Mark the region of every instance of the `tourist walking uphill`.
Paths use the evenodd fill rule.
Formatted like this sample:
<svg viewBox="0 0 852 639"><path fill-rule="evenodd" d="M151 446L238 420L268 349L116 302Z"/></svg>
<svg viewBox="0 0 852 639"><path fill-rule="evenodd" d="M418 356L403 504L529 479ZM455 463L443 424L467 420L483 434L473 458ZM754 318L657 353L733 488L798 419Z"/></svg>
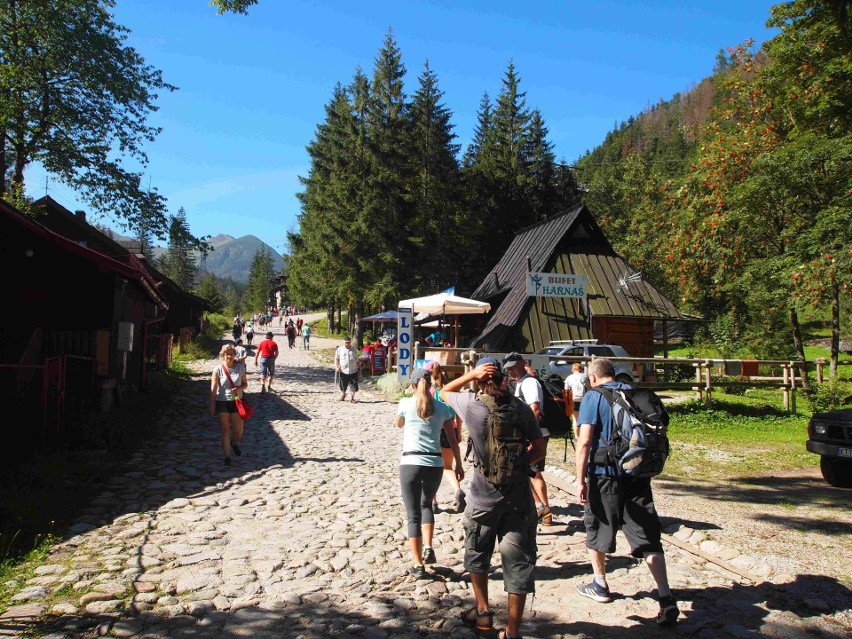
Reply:
<svg viewBox="0 0 852 639"><path fill-rule="evenodd" d="M515 382L515 396L525 402L532 410L541 430L545 446L545 455L550 432L543 426L544 390L538 380L526 371L526 360L514 351L505 357L502 363L503 372L508 375ZM546 483L543 477L544 465L543 459L531 465L534 476L530 478L531 485L536 502L536 511L540 522L544 525L552 525L552 519Z"/></svg>
<svg viewBox="0 0 852 639"><path fill-rule="evenodd" d="M605 554L615 552L617 531L622 528L634 557L643 557L657 586L660 609L655 620L661 625L673 625L680 614L669 585L665 558L661 542L661 524L654 505L650 477L625 477L613 463L607 447L613 426L612 392L632 387L615 381L615 368L607 357L592 360L588 368L588 378L592 390L585 393L579 411L580 430L576 448L576 464L579 487L579 500L585 509L586 542L594 573L592 582L577 585L578 593L599 603L608 603L612 600L605 573Z"/></svg>
<svg viewBox="0 0 852 639"><path fill-rule="evenodd" d="M238 412L235 400L248 386L245 363L235 361L236 354L235 347L229 344L224 344L220 351L220 363L213 370L211 375L210 398L210 412L211 416L218 414L221 432L221 443L224 454L224 467L231 467L231 450L237 456L241 456L241 450L238 444L243 435L243 421Z"/></svg>
<svg viewBox="0 0 852 639"><path fill-rule="evenodd" d="M429 372L424 369L416 369L412 375L410 385L414 395L410 397L404 397L399 401L395 423L403 432L402 455L400 459L400 481L407 518L407 531L413 563L408 572L418 579L426 575L425 564L436 564L436 556L432 546L434 529L434 515L432 504L440 484L443 468L439 433L443 434L448 440L455 459L455 475L459 481L464 477L461 455L453 427L453 419L450 408L446 405L434 400L430 392L431 380Z"/></svg>
<svg viewBox="0 0 852 639"><path fill-rule="evenodd" d="M258 366L258 359L260 362L260 370L262 377L262 393L266 391L273 392L272 384L275 368L276 359L279 353L278 345L273 338L273 333L270 331L266 333L266 338L258 344L257 350L255 356L255 365Z"/></svg>
<svg viewBox="0 0 852 639"><path fill-rule="evenodd" d="M520 637L520 627L527 595L535 592L534 571L537 559L536 531L537 521L529 479L531 464L543 459L545 452L543 439L536 419L528 406L511 395L496 358L486 357L479 360L477 367L445 385L442 390L442 399L459 414L468 429L474 453L476 471L471 479L463 521L466 536L464 560L464 568L469 571L476 604L461 615L462 623L483 632L492 631L494 616L489 607L488 576L495 543L499 543L504 585L508 598L507 627L498 634L499 639L515 639ZM456 392L472 381L478 382L482 390L477 394ZM498 436L506 439L505 443L497 440Z"/></svg>

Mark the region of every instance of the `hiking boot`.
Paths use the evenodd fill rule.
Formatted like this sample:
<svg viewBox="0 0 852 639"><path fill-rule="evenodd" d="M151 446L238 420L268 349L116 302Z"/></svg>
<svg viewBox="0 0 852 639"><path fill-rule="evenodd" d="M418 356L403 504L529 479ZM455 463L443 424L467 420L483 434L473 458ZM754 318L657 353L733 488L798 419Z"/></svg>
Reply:
<svg viewBox="0 0 852 639"><path fill-rule="evenodd" d="M676 604L675 598L671 596L667 597L661 597L659 601L660 609L657 615L656 620L657 624L664 626L672 625L676 623L680 612Z"/></svg>
<svg viewBox="0 0 852 639"><path fill-rule="evenodd" d="M416 564L408 568L409 574L417 579L421 579L426 577L426 572L424 564Z"/></svg>
<svg viewBox="0 0 852 639"><path fill-rule="evenodd" d="M236 456L241 456L241 450L239 446L235 443L231 443L231 446L232 450Z"/></svg>
<svg viewBox="0 0 852 639"><path fill-rule="evenodd" d="M423 550L423 564L436 564L436 556L434 551L432 547L426 546Z"/></svg>
<svg viewBox="0 0 852 639"><path fill-rule="evenodd" d="M223 466L226 468L230 468L231 466L231 461L230 457L225 457L223 462Z"/></svg>
<svg viewBox="0 0 852 639"><path fill-rule="evenodd" d="M594 580L587 584L578 584L576 589L579 594L600 603L608 603L612 601L609 589L601 586Z"/></svg>
<svg viewBox="0 0 852 639"><path fill-rule="evenodd" d="M548 506L544 506L537 509L537 513L539 521L542 525L549 526L553 524L552 513Z"/></svg>

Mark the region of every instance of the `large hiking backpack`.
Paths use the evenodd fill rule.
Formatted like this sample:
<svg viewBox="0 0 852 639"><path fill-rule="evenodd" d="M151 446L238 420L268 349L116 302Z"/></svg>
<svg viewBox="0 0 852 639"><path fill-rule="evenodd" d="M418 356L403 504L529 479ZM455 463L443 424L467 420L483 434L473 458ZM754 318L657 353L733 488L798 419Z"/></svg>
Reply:
<svg viewBox="0 0 852 639"><path fill-rule="evenodd" d="M593 461L597 464L615 466L619 476L634 478L655 476L661 473L669 454L669 441L667 434L669 416L657 394L648 389L615 389L599 386L591 390L601 393L611 406L612 412L611 437L606 446L596 449Z"/></svg>
<svg viewBox="0 0 852 639"><path fill-rule="evenodd" d="M513 396L507 404L498 406L492 397L481 392L478 397L489 409L484 436L485 449L482 456L475 464L488 482L499 488L504 488L528 481L530 474L527 452L530 437L519 408L521 402Z"/></svg>
<svg viewBox="0 0 852 639"><path fill-rule="evenodd" d="M548 429L552 435L553 434L564 432L571 433L570 422L565 411L563 403L562 405L564 380L558 374L552 374L542 379L536 378L543 389L544 403L541 408L542 414L542 426Z"/></svg>

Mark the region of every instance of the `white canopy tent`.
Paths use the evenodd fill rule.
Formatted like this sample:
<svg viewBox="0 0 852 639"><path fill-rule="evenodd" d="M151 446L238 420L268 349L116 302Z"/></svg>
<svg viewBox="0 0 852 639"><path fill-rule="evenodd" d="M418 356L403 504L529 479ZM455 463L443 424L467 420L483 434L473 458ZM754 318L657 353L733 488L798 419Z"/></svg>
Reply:
<svg viewBox="0 0 852 639"><path fill-rule="evenodd" d="M423 319L429 316L455 316L455 338L454 345L458 347L458 315L469 314L484 314L490 312L492 306L488 303L457 296L447 293L439 293L433 295L400 301L398 306L402 308L411 308L414 315L420 314Z"/></svg>

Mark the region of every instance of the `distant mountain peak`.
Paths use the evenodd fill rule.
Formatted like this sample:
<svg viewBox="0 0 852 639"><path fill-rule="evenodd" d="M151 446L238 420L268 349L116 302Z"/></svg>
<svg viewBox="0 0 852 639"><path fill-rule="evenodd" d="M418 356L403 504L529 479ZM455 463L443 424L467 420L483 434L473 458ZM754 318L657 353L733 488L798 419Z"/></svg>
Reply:
<svg viewBox="0 0 852 639"><path fill-rule="evenodd" d="M215 247L235 240L235 238L229 235L225 234L219 234L207 241Z"/></svg>

